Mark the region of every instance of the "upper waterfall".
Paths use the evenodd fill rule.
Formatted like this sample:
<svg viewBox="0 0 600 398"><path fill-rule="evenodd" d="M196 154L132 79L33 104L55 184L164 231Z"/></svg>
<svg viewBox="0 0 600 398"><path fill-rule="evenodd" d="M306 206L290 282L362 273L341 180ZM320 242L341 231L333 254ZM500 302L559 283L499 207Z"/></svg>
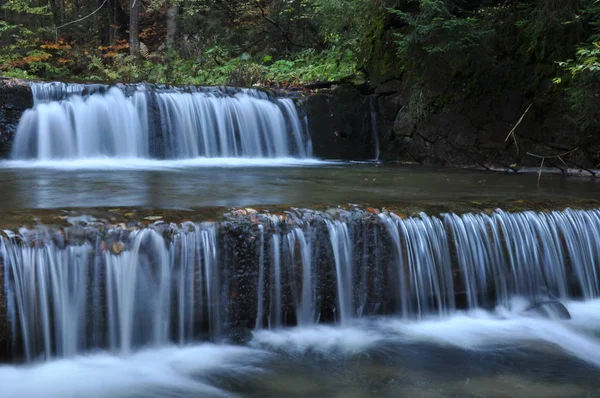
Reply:
<svg viewBox="0 0 600 398"><path fill-rule="evenodd" d="M208 88L159 88L142 84L131 86L110 87L103 85L91 85L56 83L31 83L36 105L24 113L20 121L12 151L12 159L52 160L96 158L100 157L129 158L184 159L202 157L228 157L273 158L291 157L306 158L312 156L312 146L304 118L300 117L293 99L274 96L254 89Z"/></svg>

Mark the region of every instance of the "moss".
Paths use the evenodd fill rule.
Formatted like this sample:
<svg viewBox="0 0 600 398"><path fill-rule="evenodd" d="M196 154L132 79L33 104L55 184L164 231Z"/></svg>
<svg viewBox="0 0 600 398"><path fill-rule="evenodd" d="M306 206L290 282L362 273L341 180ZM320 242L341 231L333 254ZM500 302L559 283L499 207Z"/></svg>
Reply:
<svg viewBox="0 0 600 398"><path fill-rule="evenodd" d="M63 227L72 225L69 221L70 217L89 216L96 220L91 222L108 227L123 224L133 224L143 227L155 222L173 223L235 220L237 222L247 220L241 223L250 229L256 226L254 217L263 214L278 214L285 217L288 212L298 209L307 208L313 211L327 211L331 209L363 209L367 208L382 209L402 213L408 216L417 216L421 211L433 216L448 212L453 212L458 214L470 212L489 212L497 208L510 212L531 210L540 211L560 210L569 207L575 209L587 209L600 208L600 200L582 199L520 200L498 200L486 199L478 201L464 201L434 200L400 204L381 202L367 202L360 205L348 204L329 204L325 203L314 205L270 205L236 209L220 207L208 207L192 210L174 210L139 208L86 208L58 210L36 210L8 211L3 214L0 228L6 230L16 230L21 227L33 227L39 224Z"/></svg>

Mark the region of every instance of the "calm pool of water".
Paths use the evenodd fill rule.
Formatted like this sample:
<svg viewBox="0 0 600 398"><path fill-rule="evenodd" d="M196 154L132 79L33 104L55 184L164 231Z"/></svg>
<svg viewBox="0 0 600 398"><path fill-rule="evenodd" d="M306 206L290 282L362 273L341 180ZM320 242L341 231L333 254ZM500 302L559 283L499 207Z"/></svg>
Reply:
<svg viewBox="0 0 600 398"><path fill-rule="evenodd" d="M165 208L196 208L204 206L231 206L291 204L298 205L357 203L389 203L393 204L416 203L423 200L530 199L575 198L600 198L600 183L586 178L567 178L557 175L545 175L538 186L536 174L509 175L501 173L403 166L283 160L244 160L237 159L174 161L101 160L92 161L58 162L0 162L0 209L131 206Z"/></svg>

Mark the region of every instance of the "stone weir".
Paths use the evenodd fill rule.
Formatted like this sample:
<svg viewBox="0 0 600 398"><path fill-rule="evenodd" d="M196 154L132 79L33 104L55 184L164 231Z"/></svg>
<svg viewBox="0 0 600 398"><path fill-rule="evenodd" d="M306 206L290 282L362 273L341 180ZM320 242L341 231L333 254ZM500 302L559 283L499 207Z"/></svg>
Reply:
<svg viewBox="0 0 600 398"><path fill-rule="evenodd" d="M66 213L51 223L47 215L40 217L46 224L4 230L0 241L2 314L0 324L0 346L4 361L68 356L99 349L126 353L146 345L184 344L201 340L241 339L253 329L306 326L322 322L346 324L367 316L384 315L413 319L447 316L458 310L509 305L515 295L531 300L590 299L600 296L600 209L583 210L449 213L429 215L404 209L350 206L330 209L242 209L208 212L192 217L184 212L165 215L127 211L106 216L85 216Z"/></svg>

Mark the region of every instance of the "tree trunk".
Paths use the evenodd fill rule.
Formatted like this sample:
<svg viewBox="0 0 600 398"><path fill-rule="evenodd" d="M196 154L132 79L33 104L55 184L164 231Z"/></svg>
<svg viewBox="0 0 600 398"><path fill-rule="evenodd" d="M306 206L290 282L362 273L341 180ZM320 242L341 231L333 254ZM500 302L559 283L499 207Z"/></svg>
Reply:
<svg viewBox="0 0 600 398"><path fill-rule="evenodd" d="M62 22L61 18L61 14L58 2L57 0L50 0L50 7L54 22L54 25L57 26L61 24Z"/></svg>
<svg viewBox="0 0 600 398"><path fill-rule="evenodd" d="M132 56L139 57L140 53L139 26L139 16L140 4L141 0L129 0L129 16L130 14L129 23L129 37L130 53Z"/></svg>
<svg viewBox="0 0 600 398"><path fill-rule="evenodd" d="M66 14L66 10L64 2L64 0L57 0L58 6L60 12L61 22L64 21L66 21L67 17Z"/></svg>
<svg viewBox="0 0 600 398"><path fill-rule="evenodd" d="M105 35L106 40L105 45L111 45L116 42L117 34L116 26L117 22L116 15L116 0L108 0L107 5L107 18L106 37Z"/></svg>
<svg viewBox="0 0 600 398"><path fill-rule="evenodd" d="M177 34L177 17L179 12L179 8L177 4L177 0L167 0L166 25L167 23L166 42L167 53L172 52L175 48L175 42Z"/></svg>

